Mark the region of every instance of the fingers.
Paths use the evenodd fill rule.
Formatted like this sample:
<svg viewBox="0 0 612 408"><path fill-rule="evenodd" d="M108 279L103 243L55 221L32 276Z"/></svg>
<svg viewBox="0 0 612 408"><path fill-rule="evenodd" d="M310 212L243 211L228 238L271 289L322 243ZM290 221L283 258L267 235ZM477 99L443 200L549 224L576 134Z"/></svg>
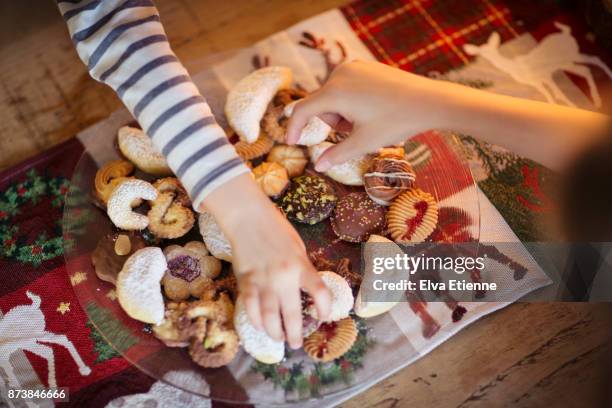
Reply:
<svg viewBox="0 0 612 408"><path fill-rule="evenodd" d="M264 327L269 336L280 341L284 340L284 337L281 322L280 315L279 300L276 294L273 290L268 289L261 292L260 301L262 314L263 324Z"/></svg>
<svg viewBox="0 0 612 408"><path fill-rule="evenodd" d="M283 321L285 330L286 338L291 348L296 349L300 348L302 345L302 323L301 300L299 289L297 285L293 290L288 290L283 294L281 302L281 309L283 317Z"/></svg>
<svg viewBox="0 0 612 408"><path fill-rule="evenodd" d="M287 127L287 144L294 144L298 141L302 130L311 117L335 111L331 103L331 99L323 87L322 89L299 101L295 106ZM337 120L334 116L327 115L326 118L332 121Z"/></svg>
<svg viewBox="0 0 612 408"><path fill-rule="evenodd" d="M309 272L303 274L301 285L309 294L312 297L317 309L318 316L320 320L327 320L328 316L331 311L331 294L329 290L323 282L318 273L311 266Z"/></svg>
<svg viewBox="0 0 612 408"><path fill-rule="evenodd" d="M356 132L343 141L332 147L324 151L315 164L315 169L320 172L324 172L335 165L341 164L351 159L363 156L364 154L372 152L376 150L377 146L375 137L361 137L360 132Z"/></svg>
<svg viewBox="0 0 612 408"><path fill-rule="evenodd" d="M264 330L261 315L261 311L259 299L259 291L256 285L254 285L249 274L248 274L242 278L240 284L240 289L244 302L247 314L252 325L259 330Z"/></svg>

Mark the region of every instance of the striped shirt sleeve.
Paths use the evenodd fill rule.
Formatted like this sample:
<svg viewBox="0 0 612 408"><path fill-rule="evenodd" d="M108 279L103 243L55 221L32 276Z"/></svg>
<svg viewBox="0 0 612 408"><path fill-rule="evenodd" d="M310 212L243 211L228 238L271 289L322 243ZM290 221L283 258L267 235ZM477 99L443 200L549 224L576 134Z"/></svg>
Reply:
<svg viewBox="0 0 612 408"><path fill-rule="evenodd" d="M166 158L171 168L189 192L196 210L207 194L223 183L249 170L240 159L212 115L211 109L192 81L188 73L172 51L167 39L157 10L151 0L59 0L57 5L67 25L73 42L80 57L87 66L91 77L112 87L153 142Z"/></svg>

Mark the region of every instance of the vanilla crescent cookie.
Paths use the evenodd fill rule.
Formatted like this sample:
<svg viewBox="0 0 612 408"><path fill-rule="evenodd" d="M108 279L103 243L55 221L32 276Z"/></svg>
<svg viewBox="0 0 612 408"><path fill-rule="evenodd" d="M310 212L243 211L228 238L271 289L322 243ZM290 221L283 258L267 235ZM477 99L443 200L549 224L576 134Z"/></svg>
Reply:
<svg viewBox="0 0 612 408"><path fill-rule="evenodd" d="M230 262L232 262L232 249L230 243L223 233L212 215L205 212L200 214L199 219L199 227L200 233L206 246L212 255L216 258Z"/></svg>
<svg viewBox="0 0 612 408"><path fill-rule="evenodd" d="M156 247L147 247L137 251L127 259L122 269L117 276L116 290L119 303L125 312L134 319L147 323L158 324L164 320L164 302L161 289L161 280L167 268L166 259L161 249Z"/></svg>
<svg viewBox="0 0 612 408"><path fill-rule="evenodd" d="M243 141L253 143L258 139L260 132L260 123L270 102L279 90L289 88L292 80L292 72L288 67L278 66L271 66L256 70L242 79L230 89L225 106L225 113L229 124Z"/></svg>
<svg viewBox="0 0 612 408"><path fill-rule="evenodd" d="M330 126L318 117L315 116L309 119L309 120L302 130L299 138L296 144L300 145L309 146L317 145L326 139L332 130ZM294 101L286 105L284 109L284 115L289 119L293 113L293 111L295 106L298 101Z"/></svg>
<svg viewBox="0 0 612 408"><path fill-rule="evenodd" d="M149 217L135 212L131 209L140 203L141 199L150 201L155 200L158 196L158 192L156 188L146 181L135 179L129 179L122 183L113 190L107 204L107 213L114 225L118 228L126 230L143 230L149 225Z"/></svg>
<svg viewBox="0 0 612 408"><path fill-rule="evenodd" d="M262 363L269 364L274 364L279 362L284 358L285 350L285 346L283 341L279 341L272 338L263 330L259 330L252 325L247 314L243 299L239 294L236 302L234 318L234 325L239 337L241 343L246 352Z"/></svg>
<svg viewBox="0 0 612 408"><path fill-rule="evenodd" d="M354 299L351 288L346 280L337 273L329 271L320 271L319 274L323 282L330 291L332 296L331 307L331 311L326 322L337 321L348 316L354 304ZM307 312L315 318L318 319L316 308L313 308Z"/></svg>
<svg viewBox="0 0 612 408"><path fill-rule="evenodd" d="M173 174L163 155L157 151L149 137L140 129L128 126L124 126L119 129L117 137L118 145L121 152L125 157L133 163L141 170L147 173L160 176L165 176Z"/></svg>
<svg viewBox="0 0 612 408"><path fill-rule="evenodd" d="M334 165L325 172L327 176L336 181L346 185L357 186L363 185L364 181L363 177L368 166L368 159L366 155L359 158L349 160L341 164ZM328 142L323 142L308 148L312 162L316 163L320 157L327 149L331 148L335 144Z"/></svg>
<svg viewBox="0 0 612 408"><path fill-rule="evenodd" d="M438 210L436 201L432 195L417 188L415 188L404 192L397 197L391 205L387 214L387 227L390 235L395 242L411 242L416 243L425 241L429 237L436 227L438 218Z"/></svg>

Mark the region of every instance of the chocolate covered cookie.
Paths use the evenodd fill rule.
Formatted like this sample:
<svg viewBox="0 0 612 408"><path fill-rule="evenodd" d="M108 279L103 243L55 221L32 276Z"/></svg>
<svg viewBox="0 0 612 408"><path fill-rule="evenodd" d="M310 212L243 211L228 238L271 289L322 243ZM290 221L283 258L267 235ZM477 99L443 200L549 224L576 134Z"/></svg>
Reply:
<svg viewBox="0 0 612 408"><path fill-rule="evenodd" d="M342 197L338 202L331 218L331 224L334 231L339 238L345 241L352 242L363 242L367 240L371 234L379 233L384 228L385 222L385 208L371 200L365 192L355 192Z"/></svg>
<svg viewBox="0 0 612 408"><path fill-rule="evenodd" d="M305 175L293 179L290 187L282 198L280 204L283 211L289 219L302 223L313 225L327 218L333 211L337 201L337 197L333 188L324 178L313 175Z"/></svg>

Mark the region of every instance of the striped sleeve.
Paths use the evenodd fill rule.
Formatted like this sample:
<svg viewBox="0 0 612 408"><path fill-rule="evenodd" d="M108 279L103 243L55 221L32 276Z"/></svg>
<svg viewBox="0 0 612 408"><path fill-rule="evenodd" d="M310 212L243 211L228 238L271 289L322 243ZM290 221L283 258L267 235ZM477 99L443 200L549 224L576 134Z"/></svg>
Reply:
<svg viewBox="0 0 612 408"><path fill-rule="evenodd" d="M209 192L223 183L249 170L240 159L215 120L209 106L192 81L188 73L170 48L156 8L151 0L59 0L57 5L67 25L73 42L80 57L87 66L92 77L112 87L160 151L164 154L171 168L189 192L196 210Z"/></svg>

